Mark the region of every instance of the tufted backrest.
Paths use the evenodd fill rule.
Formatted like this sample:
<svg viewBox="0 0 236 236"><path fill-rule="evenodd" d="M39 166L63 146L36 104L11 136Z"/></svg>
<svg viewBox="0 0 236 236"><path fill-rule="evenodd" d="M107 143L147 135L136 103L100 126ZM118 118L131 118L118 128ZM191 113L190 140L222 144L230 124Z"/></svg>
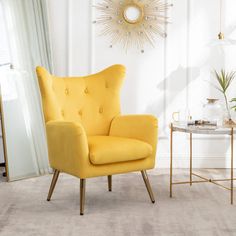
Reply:
<svg viewBox="0 0 236 236"><path fill-rule="evenodd" d="M36 68L42 98L43 110L46 123L52 120L60 120L80 122L82 123L88 135L108 135L111 122L114 117L120 114L120 90L125 74L125 67L121 65L114 65L96 74L82 77L57 77L50 74L45 68L41 67Z"/></svg>

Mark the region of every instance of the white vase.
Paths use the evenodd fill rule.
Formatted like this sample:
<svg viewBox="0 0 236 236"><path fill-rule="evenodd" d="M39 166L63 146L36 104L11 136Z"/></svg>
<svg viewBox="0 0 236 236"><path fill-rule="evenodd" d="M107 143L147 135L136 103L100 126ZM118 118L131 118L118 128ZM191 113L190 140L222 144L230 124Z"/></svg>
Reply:
<svg viewBox="0 0 236 236"><path fill-rule="evenodd" d="M211 121L217 122L218 126L220 124L222 124L223 116L222 108L220 104L219 103L218 99L208 98L207 99L207 103L203 105L203 120L210 121Z"/></svg>

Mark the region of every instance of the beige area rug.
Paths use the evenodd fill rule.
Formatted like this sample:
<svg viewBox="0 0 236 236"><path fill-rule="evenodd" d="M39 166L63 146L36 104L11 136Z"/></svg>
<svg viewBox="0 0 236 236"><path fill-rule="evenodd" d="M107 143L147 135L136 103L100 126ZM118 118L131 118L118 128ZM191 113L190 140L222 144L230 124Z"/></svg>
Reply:
<svg viewBox="0 0 236 236"><path fill-rule="evenodd" d="M172 199L169 198L169 177L168 170L157 170L153 171L149 171L149 176L156 199L156 203L152 204L147 193L140 173L120 175L113 176L113 192L108 192L106 177L95 178L87 180L85 215L80 217L79 210L79 180L66 174L60 175L51 203L45 200L51 179L51 175L8 183L0 182L0 235L3 236L68 236L76 235L79 236L111 236L122 235L127 236L132 235L136 236L151 235L183 235L190 236L198 235L207 236L213 235L215 236L236 235L236 195L235 198L235 205L229 205L229 192L222 189L212 184L196 184L191 187L188 185L174 186ZM200 173L212 177L218 176L223 177L227 174L225 170L204 170ZM180 180L188 178L188 174L187 170L175 170L174 178Z"/></svg>

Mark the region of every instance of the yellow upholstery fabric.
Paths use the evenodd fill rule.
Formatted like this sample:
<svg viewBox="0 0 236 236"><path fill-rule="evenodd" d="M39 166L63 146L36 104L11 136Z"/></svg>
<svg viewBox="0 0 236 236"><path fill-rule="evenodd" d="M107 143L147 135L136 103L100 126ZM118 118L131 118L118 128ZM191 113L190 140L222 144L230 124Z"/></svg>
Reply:
<svg viewBox="0 0 236 236"><path fill-rule="evenodd" d="M120 162L136 160L146 158L152 154L152 146L145 142L135 139L117 137L109 136L89 136L88 139L89 149L89 153L90 161L95 165L115 163Z"/></svg>
<svg viewBox="0 0 236 236"><path fill-rule="evenodd" d="M157 120L154 116L150 115L126 115L122 116L118 116L114 118L111 124L110 132L109 135L112 136L125 137L130 138L134 138L145 142L150 144L151 145L153 150L152 153L149 158L150 158L150 162L152 163L151 167L152 169L155 165L155 161L156 151L158 132L158 124ZM151 168L146 168L149 169Z"/></svg>
<svg viewBox="0 0 236 236"><path fill-rule="evenodd" d="M51 120L63 120L76 122L80 122L88 135L108 135L111 121L114 117L120 114L120 98L119 93L125 74L125 68L120 65L114 65L99 73L93 75L81 77L58 77L50 75L44 68L40 67L36 69L38 77L42 98L45 121L47 122Z"/></svg>
<svg viewBox="0 0 236 236"><path fill-rule="evenodd" d="M120 116L120 99L119 95L121 86L125 75L125 68L121 65L114 65L96 74L82 77L57 77L48 73L44 68L40 67L36 68L42 99L43 110L45 119L50 164L52 168L62 171L81 178L86 178L105 175L109 175L149 169L153 168L155 164L155 158L157 139L157 122L156 118L150 115L138 115ZM123 144L125 139L127 137L127 143ZM102 138L99 140L99 136L107 136ZM136 143L142 143L142 145L136 145ZM118 147L121 145L128 148Z"/></svg>

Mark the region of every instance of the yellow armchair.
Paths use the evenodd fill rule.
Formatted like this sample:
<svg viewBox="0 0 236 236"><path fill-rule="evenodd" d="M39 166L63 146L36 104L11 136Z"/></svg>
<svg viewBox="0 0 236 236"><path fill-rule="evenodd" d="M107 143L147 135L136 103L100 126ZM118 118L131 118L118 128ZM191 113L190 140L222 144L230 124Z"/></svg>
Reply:
<svg viewBox="0 0 236 236"><path fill-rule="evenodd" d="M54 189L60 172L64 172L80 178L80 214L84 215L85 187L85 179L98 176L108 176L108 190L112 191L112 175L122 173L126 173L140 170L146 186L151 200L154 204L155 201L146 171L153 168L155 164L155 160L157 139L157 119L150 115L132 115L120 116L120 99L119 94L122 83L125 76L125 68L121 65L114 65L98 73L83 77L57 77L50 74L42 67L36 67L42 99L43 109L46 126L47 139L50 165L54 169L54 173L48 195L47 200L50 201Z"/></svg>

